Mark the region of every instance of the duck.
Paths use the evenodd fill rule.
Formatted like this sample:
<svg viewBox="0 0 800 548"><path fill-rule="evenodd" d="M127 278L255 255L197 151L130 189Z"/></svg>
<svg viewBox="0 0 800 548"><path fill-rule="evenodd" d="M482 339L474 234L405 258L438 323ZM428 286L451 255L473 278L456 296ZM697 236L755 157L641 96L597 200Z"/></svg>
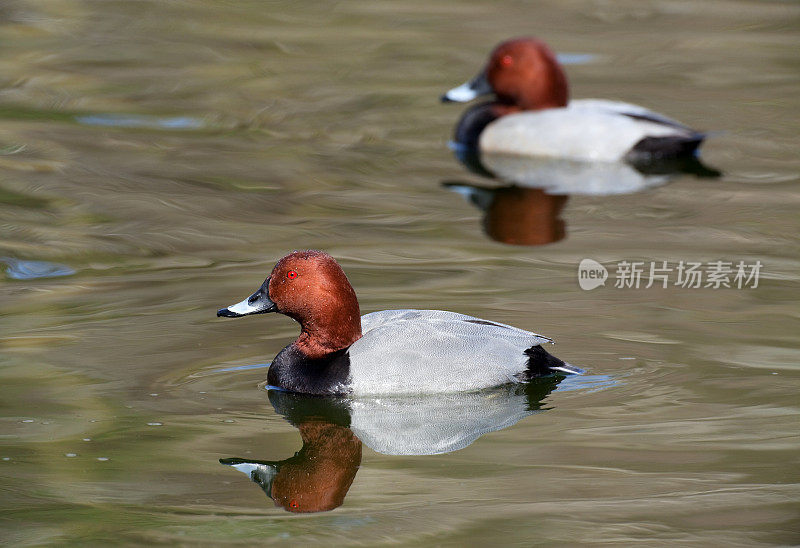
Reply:
<svg viewBox="0 0 800 548"><path fill-rule="evenodd" d="M492 51L484 68L475 78L446 92L441 98L442 102L469 102L481 96L494 94L493 100L475 105L465 111L455 128L453 148L457 150L471 150L486 153L563 158L591 162L627 162L635 165L649 162L696 156L706 135L664 115L631 103L600 99L584 99L570 100L567 78L555 55L543 41L532 37L521 37L502 42Z"/></svg>
<svg viewBox="0 0 800 548"><path fill-rule="evenodd" d="M274 312L286 315L300 324L300 335L277 354L268 368L267 387L305 394L347 396L390 394L423 394L471 391L507 384L524 383L541 376L579 374L585 372L551 355L541 346L553 342L550 338L508 325L450 311L405 309L377 311L361 316L357 296L344 271L331 255L317 250L292 251L279 260L257 291L243 301L219 310L216 316L231 318Z"/></svg>

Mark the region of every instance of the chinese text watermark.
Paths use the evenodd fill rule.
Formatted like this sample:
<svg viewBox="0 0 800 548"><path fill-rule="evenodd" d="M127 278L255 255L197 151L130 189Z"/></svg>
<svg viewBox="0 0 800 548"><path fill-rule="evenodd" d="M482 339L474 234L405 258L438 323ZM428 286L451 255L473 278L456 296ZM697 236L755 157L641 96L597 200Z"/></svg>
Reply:
<svg viewBox="0 0 800 548"><path fill-rule="evenodd" d="M742 260L736 261L710 261L705 263L692 261L631 261L623 260L616 263L614 270L614 287L635 289L657 287L663 288L676 287L691 289L706 288L717 289L722 288L745 289L754 289L758 287L760 271L763 265L759 259L749 264ZM578 268L578 280L580 288L589 291L604 284L609 277L609 270L599 262L588 258L581 261Z"/></svg>

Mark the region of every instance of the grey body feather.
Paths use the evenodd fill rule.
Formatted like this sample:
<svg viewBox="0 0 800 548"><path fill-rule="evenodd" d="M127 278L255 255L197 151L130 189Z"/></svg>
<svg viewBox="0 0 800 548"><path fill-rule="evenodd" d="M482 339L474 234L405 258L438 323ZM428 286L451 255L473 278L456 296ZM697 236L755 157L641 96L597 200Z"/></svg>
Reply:
<svg viewBox="0 0 800 548"><path fill-rule="evenodd" d="M488 125L480 135L480 150L485 153L508 154L527 156L559 157L585 161L620 161L638 142L647 137L665 137L669 136L691 138L696 132L674 120L639 106L627 103L595 99L573 100L566 107L523 112L502 117Z"/></svg>
<svg viewBox="0 0 800 548"><path fill-rule="evenodd" d="M351 385L353 395L391 393L438 393L473 390L509 383L520 382L521 375L527 368L528 358L525 349L553 341L546 337L510 326L451 312L432 310L386 310L362 316L362 337L349 348Z"/></svg>

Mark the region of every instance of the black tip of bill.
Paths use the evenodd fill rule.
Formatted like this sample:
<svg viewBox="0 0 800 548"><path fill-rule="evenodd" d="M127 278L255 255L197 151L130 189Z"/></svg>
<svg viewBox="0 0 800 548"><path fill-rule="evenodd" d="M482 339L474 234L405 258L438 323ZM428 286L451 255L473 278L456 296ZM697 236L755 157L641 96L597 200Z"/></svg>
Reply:
<svg viewBox="0 0 800 548"><path fill-rule="evenodd" d="M231 311L227 308L224 308L217 311L217 317L228 317L233 318L241 316L240 314Z"/></svg>

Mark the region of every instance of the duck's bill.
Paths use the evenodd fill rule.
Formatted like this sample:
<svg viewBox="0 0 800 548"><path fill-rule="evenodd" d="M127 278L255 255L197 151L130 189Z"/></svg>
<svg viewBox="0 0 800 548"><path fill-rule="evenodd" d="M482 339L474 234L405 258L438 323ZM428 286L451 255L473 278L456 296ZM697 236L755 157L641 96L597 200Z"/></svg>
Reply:
<svg viewBox="0 0 800 548"><path fill-rule="evenodd" d="M269 277L256 292L245 300L225 308L218 310L217 317L238 317L255 314L277 312L278 310L276 304L268 297Z"/></svg>
<svg viewBox="0 0 800 548"><path fill-rule="evenodd" d="M492 93L492 90L487 79L485 71L483 71L473 79L461 85L450 90L440 97L442 102L468 102L480 96Z"/></svg>

